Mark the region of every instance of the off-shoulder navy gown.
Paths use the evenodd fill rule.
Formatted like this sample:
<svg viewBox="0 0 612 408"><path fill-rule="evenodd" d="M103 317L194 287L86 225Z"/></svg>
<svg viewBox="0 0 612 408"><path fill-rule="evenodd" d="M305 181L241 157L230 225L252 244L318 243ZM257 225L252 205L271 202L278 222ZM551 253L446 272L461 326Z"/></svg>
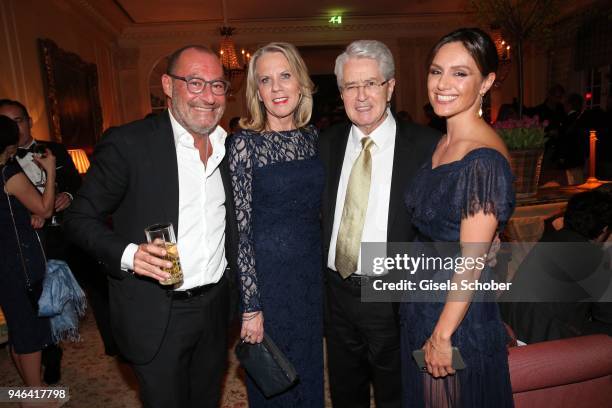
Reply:
<svg viewBox="0 0 612 408"><path fill-rule="evenodd" d="M462 407L467 408L484 407L511 407L513 403L508 367L506 343L507 337L500 315L497 304L493 302L472 302L465 317L452 337L452 344L460 349L467 368L443 379L434 379L429 374L420 372L412 357L412 351L421 348L432 333L445 303L405 302L400 307L403 396L403 407ZM512 184L513 178L507 159L497 151L487 148L479 148L470 152L461 160L441 165L433 169L431 160L423 166L414 178L405 195L405 201L421 240L441 242L458 242L461 219L483 210L485 214L494 214L499 222L497 230L502 230L513 211L515 202ZM485 268L481 275L480 281L489 281L491 269Z"/></svg>
<svg viewBox="0 0 612 408"><path fill-rule="evenodd" d="M262 311L264 318L264 330L287 356L296 368L300 379L298 384L289 391L267 400L248 377L247 386L250 407L315 408L324 406L323 393L322 263L319 217L322 191L324 182L323 167L317 156L316 148L318 135L316 128L310 126L290 131L278 132L256 132L244 130L233 135L229 142L229 161L239 229L239 267L243 312Z"/></svg>

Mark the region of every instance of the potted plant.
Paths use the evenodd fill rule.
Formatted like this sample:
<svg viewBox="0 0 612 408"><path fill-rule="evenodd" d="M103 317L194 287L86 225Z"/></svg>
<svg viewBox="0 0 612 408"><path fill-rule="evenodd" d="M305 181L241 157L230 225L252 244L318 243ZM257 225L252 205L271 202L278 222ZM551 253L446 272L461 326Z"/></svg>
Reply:
<svg viewBox="0 0 612 408"><path fill-rule="evenodd" d="M493 126L508 147L511 160L511 168L515 178L514 185L517 198L525 198L535 195L537 191L546 140L544 129L547 125L546 121L540 122L537 116L533 118L525 117L521 119L510 119L503 121L497 121Z"/></svg>

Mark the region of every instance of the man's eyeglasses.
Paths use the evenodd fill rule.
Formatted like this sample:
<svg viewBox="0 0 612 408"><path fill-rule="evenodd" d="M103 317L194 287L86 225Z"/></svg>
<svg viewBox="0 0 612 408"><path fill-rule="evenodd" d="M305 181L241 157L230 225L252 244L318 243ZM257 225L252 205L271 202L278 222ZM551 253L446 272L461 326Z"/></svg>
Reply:
<svg viewBox="0 0 612 408"><path fill-rule="evenodd" d="M365 81L362 85L352 84L345 86L341 87L342 93L348 96L354 96L358 94L360 88L363 88L364 92L369 94L373 94L379 92L385 84L387 84L389 80L384 81L379 83L373 80L368 80L370 81Z"/></svg>
<svg viewBox="0 0 612 408"><path fill-rule="evenodd" d="M186 85L189 92L195 94L199 94L203 92L207 84L211 85L210 86L211 92L215 95L219 96L226 95L230 89L230 83L224 80L216 79L218 80L207 81L203 79L195 77L184 77L171 74L167 72L167 75L175 79L184 81Z"/></svg>

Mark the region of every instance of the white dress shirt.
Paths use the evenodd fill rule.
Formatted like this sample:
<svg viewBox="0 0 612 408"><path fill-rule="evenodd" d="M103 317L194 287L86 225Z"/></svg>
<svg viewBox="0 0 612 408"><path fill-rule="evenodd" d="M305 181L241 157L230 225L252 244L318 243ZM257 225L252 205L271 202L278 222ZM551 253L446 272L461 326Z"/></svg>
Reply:
<svg viewBox="0 0 612 408"><path fill-rule="evenodd" d="M38 190L42 194L44 190L46 182L46 173L33 159L33 152L28 152L24 157L20 158L16 155L15 157L25 174ZM22 147L28 149L36 142L33 139L27 146Z"/></svg>
<svg viewBox="0 0 612 408"><path fill-rule="evenodd" d="M201 160L198 149L194 145L194 137L180 125L169 110L174 137L178 166L179 208L177 246L184 277L182 285L176 289L184 290L199 286L219 282L228 264L225 255L225 233L226 217L225 202L226 198L219 167L225 153L225 140L227 133L219 125L209 136L213 150L206 167ZM124 251L121 262L122 269L133 269L134 254L138 248L136 244L130 244Z"/></svg>
<svg viewBox="0 0 612 408"><path fill-rule="evenodd" d="M387 242L388 217L394 153L396 132L396 122L388 109L387 117L369 136L376 145L370 148L372 162L371 185L368 200L368 206L361 238L361 242ZM362 150L361 139L367 136L354 124L350 131L345 152L337 194L333 226L327 263L330 269L336 270L335 264L336 246L339 228L345 201L347 187L353 164ZM361 274L361 249L355 274Z"/></svg>

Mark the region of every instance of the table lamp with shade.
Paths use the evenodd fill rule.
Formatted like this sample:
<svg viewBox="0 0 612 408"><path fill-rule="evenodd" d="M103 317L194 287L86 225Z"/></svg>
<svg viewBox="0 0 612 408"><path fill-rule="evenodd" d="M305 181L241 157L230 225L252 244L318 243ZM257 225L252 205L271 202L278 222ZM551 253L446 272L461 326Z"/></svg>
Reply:
<svg viewBox="0 0 612 408"><path fill-rule="evenodd" d="M68 152L77 170L81 175L86 173L90 165L87 155L83 149L69 149Z"/></svg>

